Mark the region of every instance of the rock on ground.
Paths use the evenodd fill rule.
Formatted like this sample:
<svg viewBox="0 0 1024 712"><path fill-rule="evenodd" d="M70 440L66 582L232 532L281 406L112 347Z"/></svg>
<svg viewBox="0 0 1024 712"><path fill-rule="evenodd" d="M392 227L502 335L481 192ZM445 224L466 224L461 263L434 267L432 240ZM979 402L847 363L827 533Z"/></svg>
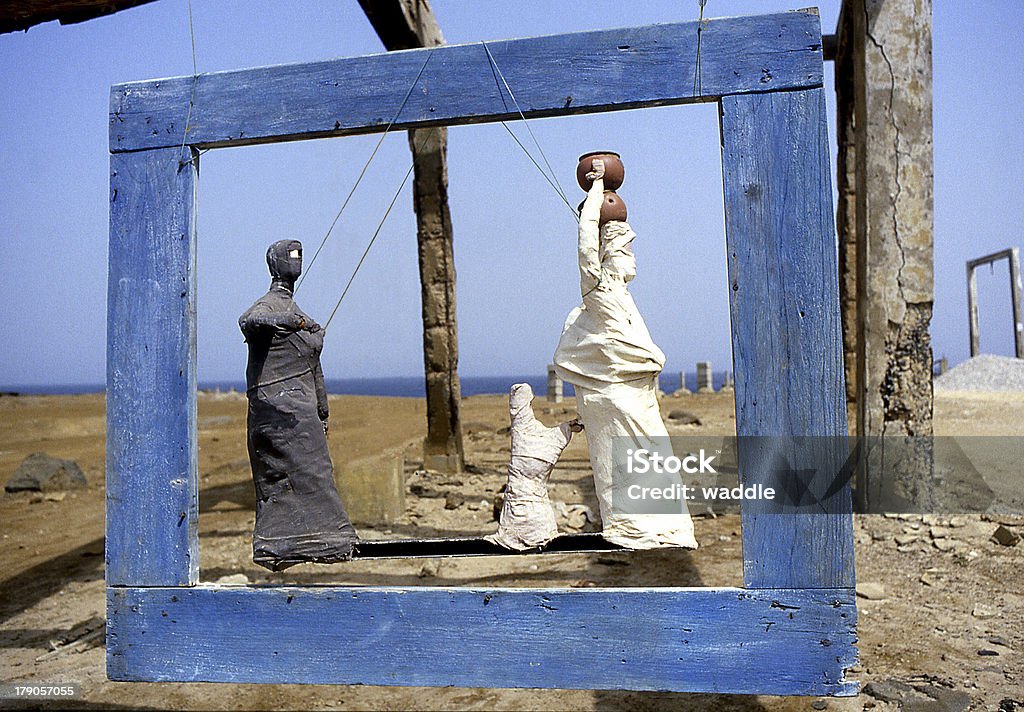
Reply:
<svg viewBox="0 0 1024 712"><path fill-rule="evenodd" d="M886 597L885 588L883 584L876 582L862 582L856 584L856 596L869 600L882 600Z"/></svg>
<svg viewBox="0 0 1024 712"><path fill-rule="evenodd" d="M676 409L669 412L668 419L674 423L679 424L688 424L701 425L701 421L699 417L690 412L684 410Z"/></svg>
<svg viewBox="0 0 1024 712"><path fill-rule="evenodd" d="M57 458L43 453L33 453L24 460L5 485L6 492L33 491L42 491L47 492L86 487L87 482L84 474L75 461Z"/></svg>

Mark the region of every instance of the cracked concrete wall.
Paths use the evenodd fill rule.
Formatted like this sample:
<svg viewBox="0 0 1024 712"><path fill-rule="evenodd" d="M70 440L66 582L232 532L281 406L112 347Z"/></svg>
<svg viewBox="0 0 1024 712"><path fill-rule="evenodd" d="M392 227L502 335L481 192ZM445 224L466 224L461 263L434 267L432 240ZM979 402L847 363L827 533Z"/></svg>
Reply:
<svg viewBox="0 0 1024 712"><path fill-rule="evenodd" d="M858 224L858 249L864 252L858 270L860 324L864 358L862 372L858 374L858 425L861 435L932 435L932 362L929 330L933 300L933 193L931 0L858 0L863 6L865 36L863 62L863 122L858 122L858 155L862 154L866 188L857 200L864 200L863 225Z"/></svg>
<svg viewBox="0 0 1024 712"><path fill-rule="evenodd" d="M848 350L848 375L851 368L849 350L856 354L853 400L857 403L857 428L859 435L930 435L932 431L932 361L929 331L933 299L933 197L931 0L846 0L842 10L836 72L839 97L840 189L839 221L844 320L844 345Z"/></svg>
<svg viewBox="0 0 1024 712"><path fill-rule="evenodd" d="M429 469L447 472L461 472L464 466L464 453L460 417L461 393L457 370L458 348L455 295L456 277L453 250L453 233L447 196L448 186L446 159L446 130L442 128L409 131L409 140L414 158L414 206L417 217L419 262L421 288L428 431L424 443L424 466Z"/></svg>
<svg viewBox="0 0 1024 712"><path fill-rule="evenodd" d="M836 67L839 151L838 179L839 201L837 220L840 242L840 282L849 397L856 404L856 434L869 438L857 475L857 500L863 511L879 511L892 506L928 507L937 496L930 441L904 438L932 435L932 356L929 330L933 303L933 197L931 0L844 0L838 31ZM898 468L892 465L897 452L901 455Z"/></svg>

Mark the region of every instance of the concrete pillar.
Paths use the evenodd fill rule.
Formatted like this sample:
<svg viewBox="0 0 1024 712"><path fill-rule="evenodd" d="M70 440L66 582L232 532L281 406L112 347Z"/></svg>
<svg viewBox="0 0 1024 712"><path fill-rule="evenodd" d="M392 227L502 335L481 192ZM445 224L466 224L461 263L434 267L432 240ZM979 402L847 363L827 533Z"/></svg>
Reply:
<svg viewBox="0 0 1024 712"><path fill-rule="evenodd" d="M413 191L416 214L421 286L428 432L424 445L424 466L428 469L457 472L463 470L464 456L460 418L461 394L457 371L458 356L455 299L455 271L453 255L451 218L447 200L446 129L438 128L408 132L415 167ZM443 36L427 0L359 0L360 5L386 48L391 51L444 45Z"/></svg>
<svg viewBox="0 0 1024 712"><path fill-rule="evenodd" d="M848 0L842 5L836 65L840 112L839 138L842 145L839 168L840 206L839 230L845 345L856 353L853 396L857 410L857 432L862 436L930 436L932 432L932 361L929 328L933 301L933 197L931 0ZM903 484L878 482L887 441L872 439L864 469L858 475L857 495L862 506L882 489L896 491L906 499L919 501L921 478L931 477L931 451L923 441L916 460L904 457Z"/></svg>
<svg viewBox="0 0 1024 712"><path fill-rule="evenodd" d="M455 293L456 277L454 261L451 218L447 199L446 128L431 128L408 132L415 165L413 190L418 229L417 233L421 284L424 356L427 406L427 435L424 442L424 468L448 472L461 472L465 463L460 418L461 393L457 370L458 350Z"/></svg>
<svg viewBox="0 0 1024 712"><path fill-rule="evenodd" d="M851 405L857 402L856 369L858 348L857 273L857 183L858 179L856 141L855 56L863 56L864 35L847 30L838 33L836 54L834 58L835 84L837 103L837 139L838 147L836 173L836 183L838 196L836 221L839 238L839 284L844 355L844 369L847 403ZM840 21L842 27L842 22L852 23L851 19L844 16Z"/></svg>
<svg viewBox="0 0 1024 712"><path fill-rule="evenodd" d="M678 395L686 395L691 393L686 386L686 375L684 370L679 373L679 389L675 393Z"/></svg>
<svg viewBox="0 0 1024 712"><path fill-rule="evenodd" d="M710 361L701 361L696 363L696 374L697 378L696 387L698 393L707 392L714 392L713 384L712 365Z"/></svg>
<svg viewBox="0 0 1024 712"><path fill-rule="evenodd" d="M563 381L557 374L555 365L548 365L547 372L547 400L550 402L559 403L563 402Z"/></svg>
<svg viewBox="0 0 1024 712"><path fill-rule="evenodd" d="M863 101L857 112L865 118L857 127L857 144L863 151L866 189L857 201L863 204L863 225L858 219L858 242L864 253L858 276L864 361L858 373L858 395L864 400L857 419L864 435L932 435L932 401L930 327L933 299L933 194L931 0L859 0L854 7L862 3L865 23Z"/></svg>

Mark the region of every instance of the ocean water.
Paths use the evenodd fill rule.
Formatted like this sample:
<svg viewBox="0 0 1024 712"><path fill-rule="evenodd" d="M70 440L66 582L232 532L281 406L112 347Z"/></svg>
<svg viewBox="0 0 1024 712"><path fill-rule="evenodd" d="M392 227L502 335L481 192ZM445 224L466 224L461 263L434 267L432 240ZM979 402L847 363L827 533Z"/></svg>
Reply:
<svg viewBox="0 0 1024 712"><path fill-rule="evenodd" d="M327 391L333 394L390 396L401 397L425 397L425 384L422 376L409 377L384 377L337 379L326 379ZM512 384L525 382L529 383L537 395L544 396L547 388L547 374L522 376L461 376L460 381L463 396L507 393ZM103 392L105 388L103 384L47 384L24 386L0 386L0 393L41 394L74 394ZM200 390L245 391L244 380L232 381L200 381L199 386ZM663 391L670 393L679 388L680 380L678 372L662 372L660 379L660 385ZM716 389L720 388L725 379L726 371L713 372L713 382ZM696 389L696 373L686 373L686 387L692 391ZM564 395L568 397L575 395L571 384L565 383Z"/></svg>

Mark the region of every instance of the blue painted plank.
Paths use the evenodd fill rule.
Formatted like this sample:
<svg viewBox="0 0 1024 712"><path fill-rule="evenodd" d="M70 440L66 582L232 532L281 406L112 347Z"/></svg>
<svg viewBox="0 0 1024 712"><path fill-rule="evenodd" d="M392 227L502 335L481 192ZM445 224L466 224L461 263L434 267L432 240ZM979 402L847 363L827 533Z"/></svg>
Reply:
<svg viewBox="0 0 1024 712"><path fill-rule="evenodd" d="M107 351L106 576L109 585L178 585L196 583L198 575L197 498L195 196L197 160L180 167L178 148L111 155Z"/></svg>
<svg viewBox="0 0 1024 712"><path fill-rule="evenodd" d="M807 484L818 496L827 491L845 462L847 426L838 287L837 242L834 229L828 143L823 89L722 98L721 119L737 423L741 476L746 484L768 483L774 479L782 456L793 470L818 470ZM855 582L850 487L847 479L822 504L821 512L769 513L743 508L744 579L746 587L825 588L853 586Z"/></svg>
<svg viewBox="0 0 1024 712"><path fill-rule="evenodd" d="M697 24L693 22L560 35L487 43L490 51L527 117L555 116L715 99L724 95L822 86L821 24L814 10L769 15L707 20L701 43L701 77L695 84ZM476 43L309 63L267 67L201 75L196 82L187 143L207 147L313 138L382 131L395 115L429 53L433 52L394 129L486 122L518 117L515 104L498 85L484 46ZM116 85L111 89L110 150L121 151L181 145L193 87L192 76Z"/></svg>
<svg viewBox="0 0 1024 712"><path fill-rule="evenodd" d="M107 673L113 680L245 682L659 690L800 695L856 695L856 683L845 680L844 669L856 663L853 590L633 589L487 589L316 587L230 587L205 585L193 588L108 589Z"/></svg>

